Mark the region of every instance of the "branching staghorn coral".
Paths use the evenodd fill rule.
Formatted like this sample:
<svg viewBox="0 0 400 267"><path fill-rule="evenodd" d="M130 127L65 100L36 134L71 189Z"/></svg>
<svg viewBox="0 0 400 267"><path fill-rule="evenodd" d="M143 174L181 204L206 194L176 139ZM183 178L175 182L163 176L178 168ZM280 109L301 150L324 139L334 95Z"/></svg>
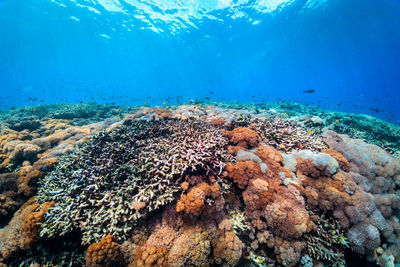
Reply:
<svg viewBox="0 0 400 267"><path fill-rule="evenodd" d="M341 226L339 222L332 218L326 218L324 213L317 218L316 223L317 230L312 233L305 235L306 239L308 254L313 258L324 261L328 262L330 266L335 266L340 267L347 266L342 252L346 247L349 248L349 243Z"/></svg>
<svg viewBox="0 0 400 267"><path fill-rule="evenodd" d="M327 148L327 146L319 135L314 135L312 131L308 131L304 129L299 126L292 120L282 117L276 116L271 118L261 119L256 119L252 122L256 124L256 129L265 144L270 145L277 149L281 151L286 152L293 150L303 149L307 149L315 151L320 151Z"/></svg>
<svg viewBox="0 0 400 267"><path fill-rule="evenodd" d="M110 133L102 132L94 136L86 143L69 155L62 158L56 169L41 181L38 196L40 202L55 200L56 204L47 212L42 228L41 235L50 237L65 234L79 228L83 233L82 243L87 244L97 241L108 234L112 234L116 240L123 240L132 229L137 221L153 211L173 201L175 193L181 190L180 183L184 182L192 174L200 172L217 177L221 174L229 157L225 152L224 147L227 142L217 127L197 120L166 120L155 122L135 121L130 124L114 129Z"/></svg>

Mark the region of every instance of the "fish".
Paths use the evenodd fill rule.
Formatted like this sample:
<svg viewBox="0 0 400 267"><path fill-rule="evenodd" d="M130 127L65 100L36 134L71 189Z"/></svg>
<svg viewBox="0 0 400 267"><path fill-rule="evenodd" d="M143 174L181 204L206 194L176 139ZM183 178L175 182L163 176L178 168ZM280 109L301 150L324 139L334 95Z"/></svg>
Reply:
<svg viewBox="0 0 400 267"><path fill-rule="evenodd" d="M312 133L311 129L310 131L309 129L308 134L311 135Z"/></svg>
<svg viewBox="0 0 400 267"><path fill-rule="evenodd" d="M375 113L379 113L383 111L383 110L377 108L371 107L369 107L369 110L375 112Z"/></svg>
<svg viewBox="0 0 400 267"><path fill-rule="evenodd" d="M313 89L307 89L309 90L304 90L303 93L313 93L317 92Z"/></svg>

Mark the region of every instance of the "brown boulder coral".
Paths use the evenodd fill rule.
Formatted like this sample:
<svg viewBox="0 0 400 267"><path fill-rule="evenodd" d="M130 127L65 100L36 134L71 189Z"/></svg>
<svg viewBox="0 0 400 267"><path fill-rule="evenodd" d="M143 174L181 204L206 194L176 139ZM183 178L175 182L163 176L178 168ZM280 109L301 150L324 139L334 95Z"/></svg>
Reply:
<svg viewBox="0 0 400 267"><path fill-rule="evenodd" d="M113 239L111 235L106 235L108 236L102 238L98 243L95 243L89 246L86 253L86 267L104 267L119 266L123 266L122 261L122 256L119 244L115 243L112 239Z"/></svg>
<svg viewBox="0 0 400 267"><path fill-rule="evenodd" d="M259 177L263 175L259 164L255 162L251 161L239 161L238 163L229 165L226 168L228 172L230 178L234 179L233 180L237 185L240 189L245 189L248 184L250 179L253 179Z"/></svg>
<svg viewBox="0 0 400 267"><path fill-rule="evenodd" d="M215 201L215 205L218 210L222 210L223 206L223 200L221 203L221 194L219 184L209 185L203 182L203 183L199 184L191 189L188 194L183 194L178 202L176 206L176 212L184 212L189 215L198 216L202 213L205 208L206 202L206 198L209 197L211 201Z"/></svg>
<svg viewBox="0 0 400 267"><path fill-rule="evenodd" d="M36 211L41 205L37 203L35 198L30 198L14 215L14 216L7 226L0 230L0 257L5 260L12 258L15 253L24 249L29 249L35 241L39 240L39 234L40 228L37 223L41 221L47 209L53 205L53 203L49 202L44 203L41 210Z"/></svg>
<svg viewBox="0 0 400 267"><path fill-rule="evenodd" d="M136 254L131 266L169 266L173 267L196 266L212 266L216 264L226 266L235 266L239 261L242 255L242 244L240 240L234 233L220 211L215 217L188 218L179 214L170 206L164 211L161 221L157 220L152 233L144 244L136 249ZM214 209L207 205L206 209Z"/></svg>
<svg viewBox="0 0 400 267"><path fill-rule="evenodd" d="M240 147L245 148L257 147L261 140L261 138L256 131L255 131L250 128L244 127L238 127L231 131L224 130L222 133L225 137L229 138L230 142Z"/></svg>
<svg viewBox="0 0 400 267"><path fill-rule="evenodd" d="M331 156L336 159L341 169L347 172L350 170L350 165L348 161L344 156L343 154L338 151L337 151L333 149L327 149L320 152L323 153L328 154Z"/></svg>
<svg viewBox="0 0 400 267"><path fill-rule="evenodd" d="M133 267L154 267L158 266L160 267L164 267L168 266L167 264L167 260L166 256L167 252L168 252L166 247L165 246L157 247L149 245L145 245L141 247L139 247L136 251L136 255L134 260L130 266Z"/></svg>
<svg viewBox="0 0 400 267"><path fill-rule="evenodd" d="M25 235L24 243L23 241L22 248L25 249L29 249L33 243L39 239L39 235L41 228L39 224L38 223L42 222L45 214L49 208L53 206L55 202L51 201L52 202L46 202L41 205L41 209L38 211L33 212L28 215L24 222L22 226L21 232L24 237Z"/></svg>

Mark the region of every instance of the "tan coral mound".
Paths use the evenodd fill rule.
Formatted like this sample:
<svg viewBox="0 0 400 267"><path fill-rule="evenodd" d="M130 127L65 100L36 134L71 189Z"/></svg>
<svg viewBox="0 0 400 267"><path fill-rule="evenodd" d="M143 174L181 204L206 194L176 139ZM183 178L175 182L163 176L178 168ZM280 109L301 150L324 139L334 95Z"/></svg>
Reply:
<svg viewBox="0 0 400 267"><path fill-rule="evenodd" d="M108 235L103 238L97 243L95 243L89 246L86 253L86 267L100 267L123 266L121 261L122 257L120 248L118 244L112 241L112 235Z"/></svg>
<svg viewBox="0 0 400 267"><path fill-rule="evenodd" d="M203 213L202 217L193 219L188 218L184 218L171 207L164 212L161 220L156 223L155 229L144 244L136 249L135 258L130 266L171 266L175 267L194 266L212 266L216 264L231 266L235 266L241 257L243 245L240 240L233 231L223 212L218 212L217 216L211 217L207 216L210 212ZM206 207L206 209L213 209L213 207Z"/></svg>
<svg viewBox="0 0 400 267"><path fill-rule="evenodd" d="M226 168L228 172L230 178L234 179L233 180L237 185L240 189L244 189L248 186L249 180L257 177L261 177L262 175L261 169L259 164L255 162L251 161L240 161L236 164L232 164L227 166Z"/></svg>
<svg viewBox="0 0 400 267"><path fill-rule="evenodd" d="M25 236L24 243L23 241L22 248L25 249L29 249L32 245L33 243L39 239L39 234L41 229L39 224L42 220L43 222L44 215L47 211L49 208L53 206L55 202L54 201L50 202L47 202L43 203L40 210L35 212L30 213L25 220L22 226L22 235Z"/></svg>
<svg viewBox="0 0 400 267"><path fill-rule="evenodd" d="M336 159L341 169L347 172L350 170L350 165L348 161L344 156L343 154L338 151L337 151L333 149L327 149L320 152L328 154L331 156Z"/></svg>
<svg viewBox="0 0 400 267"><path fill-rule="evenodd" d="M0 254L3 259L10 259L14 253L24 249L29 249L33 244L33 243L39 239L39 233L40 229L37 223L41 221L46 210L54 204L49 202L42 205L42 209L38 211L35 211L41 206L37 203L35 198L31 198L15 213L12 219L6 227L0 230Z"/></svg>
<svg viewBox="0 0 400 267"><path fill-rule="evenodd" d="M238 127L231 131L224 130L222 133L225 137L229 138L230 142L234 143L233 144L238 146L244 148L256 147L260 142L261 138L256 131L255 131L250 128L242 127Z"/></svg>
<svg viewBox="0 0 400 267"><path fill-rule="evenodd" d="M221 200L221 195L220 188L218 184L210 185L204 182L196 186L191 189L188 194L183 194L181 198L178 202L176 206L176 212L184 212L194 216L198 216L202 213L205 208L205 202L207 197L209 197L216 202L217 209L220 210L223 208L223 202L217 200Z"/></svg>

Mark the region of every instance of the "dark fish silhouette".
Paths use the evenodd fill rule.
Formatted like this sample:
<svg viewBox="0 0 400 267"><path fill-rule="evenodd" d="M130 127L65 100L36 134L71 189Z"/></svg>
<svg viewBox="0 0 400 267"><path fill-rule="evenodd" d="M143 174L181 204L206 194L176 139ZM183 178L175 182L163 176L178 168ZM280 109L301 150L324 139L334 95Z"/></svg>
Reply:
<svg viewBox="0 0 400 267"><path fill-rule="evenodd" d="M375 112L375 113L379 113L383 111L383 110L377 108L371 107L369 107L369 110Z"/></svg>
<svg viewBox="0 0 400 267"><path fill-rule="evenodd" d="M309 90L304 90L303 93L315 93L315 90L313 89L307 89Z"/></svg>

